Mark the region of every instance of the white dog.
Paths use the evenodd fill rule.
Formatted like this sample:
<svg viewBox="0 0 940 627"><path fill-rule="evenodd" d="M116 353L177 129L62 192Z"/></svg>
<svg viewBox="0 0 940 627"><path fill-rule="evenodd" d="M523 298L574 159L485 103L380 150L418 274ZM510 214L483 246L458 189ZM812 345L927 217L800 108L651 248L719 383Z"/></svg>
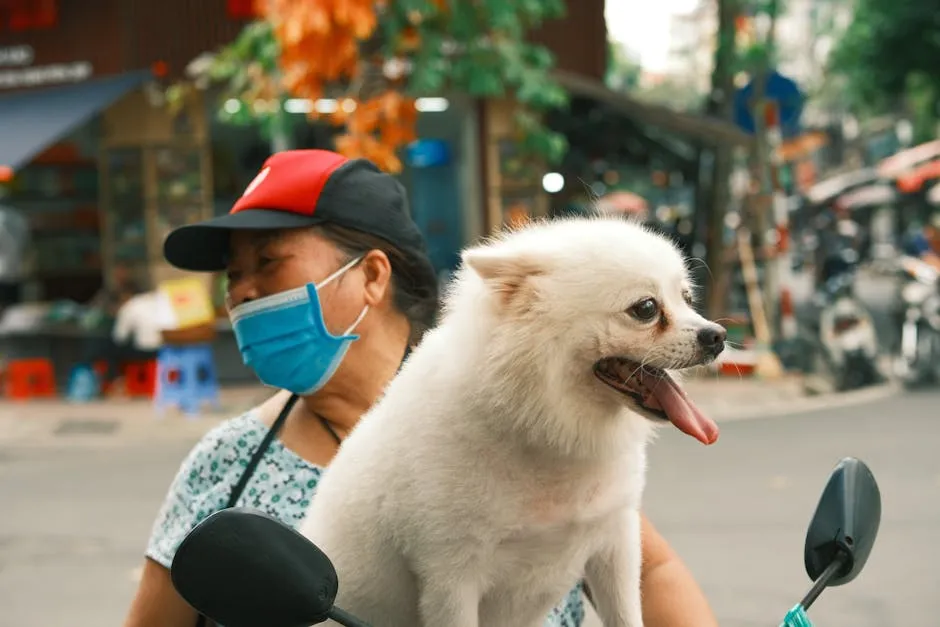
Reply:
<svg viewBox="0 0 940 627"><path fill-rule="evenodd" d="M671 242L632 223L616 219L579 219L535 225L465 252L441 322L414 351L379 403L362 419L325 473L302 530L334 561L339 576L338 606L378 627L532 627L543 624L548 612L584 576L603 623L609 627L641 627L639 510L645 478L646 448L656 422L668 421L708 445L717 439L718 427L695 408L664 369L681 369L712 360L723 349L725 331L695 313L684 260Z"/></svg>

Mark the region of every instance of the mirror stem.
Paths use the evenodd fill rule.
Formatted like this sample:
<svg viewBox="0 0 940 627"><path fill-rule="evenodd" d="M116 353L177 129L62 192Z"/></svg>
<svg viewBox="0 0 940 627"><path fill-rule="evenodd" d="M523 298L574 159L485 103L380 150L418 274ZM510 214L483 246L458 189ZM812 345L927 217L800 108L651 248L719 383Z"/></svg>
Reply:
<svg viewBox="0 0 940 627"><path fill-rule="evenodd" d="M847 557L846 553L840 550L836 555L834 560L829 564L810 589L801 602L801 606L807 611L827 586L829 582L841 569L844 565Z"/></svg>
<svg viewBox="0 0 940 627"><path fill-rule="evenodd" d="M338 607L333 606L328 613L328 617L334 621L345 627L371 627L369 624L362 621Z"/></svg>

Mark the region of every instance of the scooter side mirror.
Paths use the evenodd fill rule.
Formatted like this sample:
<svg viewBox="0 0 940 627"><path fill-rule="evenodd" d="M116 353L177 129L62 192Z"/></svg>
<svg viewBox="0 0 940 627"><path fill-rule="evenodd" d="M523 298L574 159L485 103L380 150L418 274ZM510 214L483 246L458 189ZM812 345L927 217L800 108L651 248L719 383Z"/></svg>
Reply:
<svg viewBox="0 0 940 627"><path fill-rule="evenodd" d="M295 530L260 512L244 508L231 508L212 514L192 530L179 547L171 566L171 577L174 587L192 607L218 624L228 627L303 627L324 622L334 614L334 603L338 588L337 575L332 563L320 549Z"/></svg>
<svg viewBox="0 0 940 627"><path fill-rule="evenodd" d="M825 586L839 586L852 581L864 567L876 539L881 517L881 497L879 488L872 471L861 461L850 456L841 460L832 472L818 504L807 532L804 550L804 562L806 571L811 580L818 581L823 574L838 558L842 563L841 567L827 579Z"/></svg>

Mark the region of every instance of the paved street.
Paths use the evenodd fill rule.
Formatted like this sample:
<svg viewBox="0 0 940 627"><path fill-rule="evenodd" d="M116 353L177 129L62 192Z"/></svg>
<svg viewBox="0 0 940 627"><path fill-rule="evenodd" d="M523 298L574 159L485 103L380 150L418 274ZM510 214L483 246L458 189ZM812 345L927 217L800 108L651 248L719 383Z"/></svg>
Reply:
<svg viewBox="0 0 940 627"><path fill-rule="evenodd" d="M812 618L819 626L845 627L935 626L940 608L940 551L934 537L940 528L940 460L935 453L940 430L937 414L940 394L933 392L883 400L860 407L846 408L793 417L726 423L717 448L709 450L670 433L653 448L647 506L651 516L691 565L705 587L725 627L741 627L775 623L801 597L808 585L801 560L805 529L832 466L846 454L866 460L879 480L883 496L883 516L879 538L865 571L848 586L827 591L813 609Z"/></svg>
<svg viewBox="0 0 940 627"><path fill-rule="evenodd" d="M940 527L940 460L935 453L940 434L936 413L940 393L926 393L805 415L725 422L719 444L709 449L668 430L653 447L647 505L650 515L686 559L703 583L725 627L774 624L808 587L802 568L803 532L831 467L844 455L858 455L870 464L882 485L884 513L880 538L866 571L851 585L825 593L812 614L820 626L885 627L933 627L940 612L940 550L934 536ZM173 472L189 445L188 438L163 438L147 442L138 438L119 446L0 445L0 487L5 510L0 523L0 627L66 626L87 627L119 624L133 590L135 572L152 519Z"/></svg>

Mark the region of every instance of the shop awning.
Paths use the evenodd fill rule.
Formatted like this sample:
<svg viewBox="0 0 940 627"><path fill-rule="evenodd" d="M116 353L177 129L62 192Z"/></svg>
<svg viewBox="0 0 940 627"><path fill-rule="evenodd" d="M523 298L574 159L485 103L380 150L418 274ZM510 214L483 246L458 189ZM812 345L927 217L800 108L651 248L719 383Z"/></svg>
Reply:
<svg viewBox="0 0 940 627"><path fill-rule="evenodd" d="M895 179L924 162L940 157L940 140L935 140L904 150L882 160L877 167L879 176L885 179Z"/></svg>
<svg viewBox="0 0 940 627"><path fill-rule="evenodd" d="M905 193L915 193L921 190L926 182L940 178L940 158L920 164L903 174L897 176L896 183L899 190Z"/></svg>
<svg viewBox="0 0 940 627"><path fill-rule="evenodd" d="M894 189L891 185L884 183L878 183L869 185L844 194L838 197L835 202L841 208L852 210L881 205L889 204L895 201L896 197L896 193Z"/></svg>
<svg viewBox="0 0 940 627"><path fill-rule="evenodd" d="M568 90L571 94L593 99L634 120L689 139L711 145L722 144L747 146L753 143L754 139L732 124L716 119L678 112L663 106L641 102L625 94L610 89L600 81L564 71L555 71L552 75L564 89Z"/></svg>
<svg viewBox="0 0 940 627"><path fill-rule="evenodd" d="M49 88L0 96L0 168L6 167L15 170L23 166L43 150L110 105L120 97L143 84L152 77L150 71L141 71L59 87Z"/></svg>
<svg viewBox="0 0 940 627"><path fill-rule="evenodd" d="M873 168L859 168L826 179L815 184L807 191L806 196L811 203L820 204L827 202L840 195L857 188L874 183L878 180L878 173Z"/></svg>

